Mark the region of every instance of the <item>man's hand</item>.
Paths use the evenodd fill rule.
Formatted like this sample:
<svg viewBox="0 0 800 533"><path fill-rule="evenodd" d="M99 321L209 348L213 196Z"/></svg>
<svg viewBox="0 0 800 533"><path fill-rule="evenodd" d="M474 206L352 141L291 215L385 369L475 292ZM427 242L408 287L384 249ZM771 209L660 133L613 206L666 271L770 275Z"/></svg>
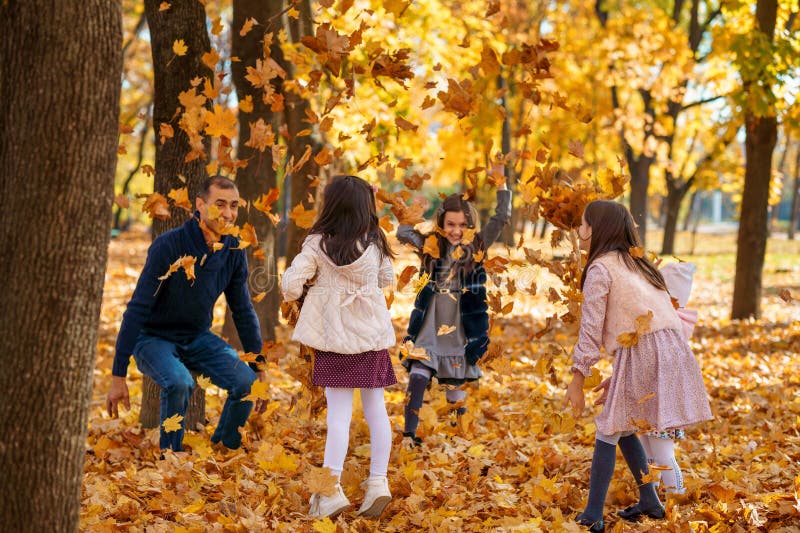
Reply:
<svg viewBox="0 0 800 533"><path fill-rule="evenodd" d="M567 408L568 404L572 404L572 410L574 418L579 418L583 413L585 406L585 399L583 390L583 386L585 378L581 373L573 371L573 376L572 380L568 386L566 394L563 403L563 407Z"/></svg>
<svg viewBox="0 0 800 533"><path fill-rule="evenodd" d="M596 401L595 399L594 405L603 405L606 401L608 396L610 384L611 376L603 381L596 387L593 390L593 392L603 391L600 397Z"/></svg>
<svg viewBox="0 0 800 533"><path fill-rule="evenodd" d="M256 399L254 406L254 411L259 414L265 413L267 406L268 402L262 399ZM266 382L266 371L257 371L256 374L260 382Z"/></svg>
<svg viewBox="0 0 800 533"><path fill-rule="evenodd" d="M109 415L115 418L119 416L118 404L121 400L127 410L130 410L130 402L128 388L126 382L126 378L117 376L112 376L111 386L107 395L106 404Z"/></svg>

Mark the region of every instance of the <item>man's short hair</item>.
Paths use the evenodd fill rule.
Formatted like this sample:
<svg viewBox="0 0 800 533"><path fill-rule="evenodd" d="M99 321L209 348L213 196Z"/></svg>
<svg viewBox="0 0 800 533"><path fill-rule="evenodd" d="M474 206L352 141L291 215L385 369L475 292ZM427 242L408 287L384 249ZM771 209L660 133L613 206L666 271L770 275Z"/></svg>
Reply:
<svg viewBox="0 0 800 533"><path fill-rule="evenodd" d="M235 182L225 176L219 175L208 177L202 184L201 189L198 195L200 197L204 200L207 200L210 192L210 188L213 186L223 190L237 189Z"/></svg>

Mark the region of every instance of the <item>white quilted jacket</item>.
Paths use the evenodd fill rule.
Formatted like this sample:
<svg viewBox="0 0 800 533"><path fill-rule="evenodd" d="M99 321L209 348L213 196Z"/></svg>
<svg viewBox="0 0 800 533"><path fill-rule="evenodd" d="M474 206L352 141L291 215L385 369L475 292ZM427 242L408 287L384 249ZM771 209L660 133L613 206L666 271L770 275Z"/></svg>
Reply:
<svg viewBox="0 0 800 533"><path fill-rule="evenodd" d="M397 342L382 288L392 284L395 275L389 258L382 258L379 249L371 243L361 256L350 265L336 266L321 249L321 235L311 235L304 241L301 251L294 259L291 265L284 273L281 281L284 301L296 301L302 294L304 284L316 276L316 280L307 293L293 335L293 340L318 350L346 354L352 354L389 348Z"/></svg>

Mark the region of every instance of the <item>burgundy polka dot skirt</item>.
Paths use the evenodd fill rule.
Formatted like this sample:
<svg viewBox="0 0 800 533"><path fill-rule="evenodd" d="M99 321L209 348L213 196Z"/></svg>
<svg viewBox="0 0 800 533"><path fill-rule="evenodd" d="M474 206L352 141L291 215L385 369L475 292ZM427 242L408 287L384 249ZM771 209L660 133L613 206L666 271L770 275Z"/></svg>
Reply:
<svg viewBox="0 0 800 533"><path fill-rule="evenodd" d="M388 350L362 352L357 354L342 354L315 350L312 384L318 386L336 388L384 388L397 383Z"/></svg>

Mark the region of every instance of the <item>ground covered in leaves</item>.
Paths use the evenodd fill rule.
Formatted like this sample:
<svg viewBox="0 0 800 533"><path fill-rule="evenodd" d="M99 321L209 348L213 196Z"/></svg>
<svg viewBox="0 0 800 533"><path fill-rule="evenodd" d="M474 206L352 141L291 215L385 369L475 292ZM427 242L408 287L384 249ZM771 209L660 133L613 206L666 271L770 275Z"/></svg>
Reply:
<svg viewBox="0 0 800 533"><path fill-rule="evenodd" d="M356 401L350 449L341 483L355 507L335 520L312 520L306 515L310 493L304 476L322 463L325 436L324 411L310 414L311 395L294 377L304 370L285 324L277 333L289 352L268 368L271 401L263 417L253 417L244 432L247 449L229 453L210 447L209 439L225 397L213 386L206 388L208 426L201 432L186 433L187 453L159 455L156 430L144 430L137 424L142 378L132 365L129 379L133 408L114 421L103 412L117 330L150 242L144 232L130 232L112 241L105 287L83 486L81 529L85 531L533 531L582 531L571 520L586 502L594 433L591 412L577 421L561 407L575 328L562 325L537 338L553 308L545 296L552 281L536 267L521 266L513 272L517 292L506 299L515 302L513 311L493 319L492 341L501 348L484 368L485 378L468 392L468 414L457 424L449 417L443 389L432 385L421 413L422 448L408 449L400 438L407 375L399 364L395 366L400 383L385 393L395 437L389 471L390 487L395 497L380 520L364 520L355 513L363 494L358 484L367 476L369 460L368 430ZM607 531L800 531L800 303L780 300L782 288L800 297L800 245L773 239L765 270L764 318L760 321L730 322L729 317L734 260L729 237L705 237L694 259L699 268L690 306L700 310L700 321L693 342L706 382L716 420L690 429L677 454L689 488L686 496L667 501L667 521L628 524L614 518L613 511L635 502L635 486L620 455L606 504ZM396 296L392 309L398 333L405 327L413 295L407 289ZM397 272L415 260L406 253L396 262ZM222 307L215 318L215 331L221 331ZM538 283L537 295L530 295L531 282ZM601 363L601 370L608 376L610 365Z"/></svg>

